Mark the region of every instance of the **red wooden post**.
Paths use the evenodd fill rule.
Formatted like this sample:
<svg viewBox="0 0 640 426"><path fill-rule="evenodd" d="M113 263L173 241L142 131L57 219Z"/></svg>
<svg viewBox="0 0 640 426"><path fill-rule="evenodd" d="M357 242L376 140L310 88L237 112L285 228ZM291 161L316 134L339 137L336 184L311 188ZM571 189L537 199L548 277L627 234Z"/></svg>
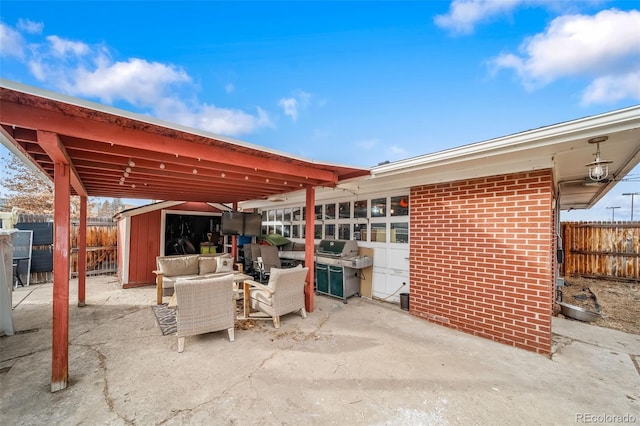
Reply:
<svg viewBox="0 0 640 426"><path fill-rule="evenodd" d="M315 272L314 265L314 255L315 245L314 234L315 212L315 188L310 187L306 189L306 198L305 251L305 266L309 266L308 278L305 289L305 307L308 312L313 312L314 306L314 276Z"/></svg>
<svg viewBox="0 0 640 426"><path fill-rule="evenodd" d="M55 162L54 167L54 243L53 302L52 333L52 362L51 391L55 392L66 388L68 384L68 365L69 285L70 221L70 165Z"/></svg>
<svg viewBox="0 0 640 426"><path fill-rule="evenodd" d="M80 220L79 225L78 248L77 257L78 255L78 306L81 307L85 306L86 269L86 252L87 230L87 196L80 196Z"/></svg>

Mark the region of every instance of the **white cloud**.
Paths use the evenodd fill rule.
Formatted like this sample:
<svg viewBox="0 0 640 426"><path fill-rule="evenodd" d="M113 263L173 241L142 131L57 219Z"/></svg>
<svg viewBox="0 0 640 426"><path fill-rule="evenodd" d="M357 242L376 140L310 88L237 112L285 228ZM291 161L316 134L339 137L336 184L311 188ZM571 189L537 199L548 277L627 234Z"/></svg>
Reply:
<svg viewBox="0 0 640 426"><path fill-rule="evenodd" d="M46 37L47 41L50 43L51 51L53 54L61 57L70 54L77 56L82 56L90 53L90 47L85 43L67 40L54 35Z"/></svg>
<svg viewBox="0 0 640 426"><path fill-rule="evenodd" d="M640 70L615 76L609 75L597 78L589 85L583 93L582 102L585 105L600 103L605 103L616 102L628 97L640 100Z"/></svg>
<svg viewBox="0 0 640 426"><path fill-rule="evenodd" d="M386 148L388 149L384 150L386 151L387 155L395 159L403 158L407 157L407 155L408 151L406 149L396 145L392 145Z"/></svg>
<svg viewBox="0 0 640 426"><path fill-rule="evenodd" d="M24 32L32 34L39 34L43 32L44 24L40 22L34 22L28 19L20 19L17 24L17 28Z"/></svg>
<svg viewBox="0 0 640 426"><path fill-rule="evenodd" d="M233 84L231 83L229 83L225 85L225 89L226 93L230 93L234 92L235 88Z"/></svg>
<svg viewBox="0 0 640 426"><path fill-rule="evenodd" d="M0 49L0 56L8 56L20 59L24 58L25 54L24 50L25 46L25 42L21 34L17 31L1 22L0 23L0 45L3 49Z"/></svg>
<svg viewBox="0 0 640 426"><path fill-rule="evenodd" d="M108 104L124 101L159 118L224 135L237 136L254 131L258 128L273 126L266 111L257 106L253 113L240 110L220 107L194 100L189 104L183 103L182 98L196 99L191 78L185 70L175 65L149 61L139 58L131 58L125 61L114 61L107 46L89 45L80 41L71 41L56 35L51 35L30 44L28 49L19 31L0 23L0 43L2 47L2 55L11 55L23 59L28 71L47 86L74 96L94 98ZM24 32L36 33L44 27L29 21L22 21L19 25ZM234 85L228 84L225 90L232 91Z"/></svg>
<svg viewBox="0 0 640 426"><path fill-rule="evenodd" d="M510 12L526 0L452 0L448 13L443 15L437 15L434 19L435 24L440 27L449 30L453 33L462 34L467 34L473 32L476 24L498 15Z"/></svg>
<svg viewBox="0 0 640 426"><path fill-rule="evenodd" d="M73 95L96 97L103 102L112 103L117 100L122 99L135 106L150 106L162 99L168 86L180 83L187 83L191 81L185 71L176 67L156 62L149 62L142 59L133 58L125 62L105 63L102 59L94 69L88 69L83 66L76 68L71 75L65 87L68 92Z"/></svg>
<svg viewBox="0 0 640 426"><path fill-rule="evenodd" d="M298 103L297 99L293 98L283 98L278 101L278 105L282 108L285 115L290 116L293 121L297 121L298 117Z"/></svg>
<svg viewBox="0 0 640 426"><path fill-rule="evenodd" d="M491 21L503 16L509 17L518 7L541 7L559 13L566 14L571 13L575 9L580 9L597 7L609 0L591 0L587 2L583 0L565 0L561 1L555 0L453 0L447 13L435 16L434 23L438 26L449 31L454 34L469 34L473 32L478 24Z"/></svg>
<svg viewBox="0 0 640 426"><path fill-rule="evenodd" d="M282 108L285 115L291 117L292 121L296 122L299 117L300 112L307 110L311 103L312 96L308 93L301 90L297 90L292 97L287 98L283 98L278 101L278 105Z"/></svg>
<svg viewBox="0 0 640 426"><path fill-rule="evenodd" d="M571 76L582 76L596 79L583 95L583 102L602 101L622 98L635 95L633 90L621 95L620 90L629 86L629 78L639 71L640 49L639 37L640 19L640 11L620 11L614 9L602 11L593 16L579 15L568 15L554 19L545 31L525 40L520 47L520 54L504 54L494 58L491 62L495 72L501 69L513 69L527 89L533 89L547 84L559 78ZM616 88L607 95L603 90Z"/></svg>
<svg viewBox="0 0 640 426"><path fill-rule="evenodd" d="M160 118L187 126L200 129L219 134L234 136L250 133L261 127L271 127L272 123L266 111L259 107L256 108L256 113L253 115L243 111L234 109L222 108L207 104L200 104L192 106L188 106L183 102L177 99L165 98L155 108L157 114Z"/></svg>

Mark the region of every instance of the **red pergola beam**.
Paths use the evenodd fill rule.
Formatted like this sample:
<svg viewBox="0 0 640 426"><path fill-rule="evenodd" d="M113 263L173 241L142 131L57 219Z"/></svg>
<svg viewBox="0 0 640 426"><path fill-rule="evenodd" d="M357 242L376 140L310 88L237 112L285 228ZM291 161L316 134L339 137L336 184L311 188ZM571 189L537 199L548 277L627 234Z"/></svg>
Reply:
<svg viewBox="0 0 640 426"><path fill-rule="evenodd" d="M2 121L27 128L38 122L46 123L47 130L52 133L72 136L84 139L104 142L120 147L127 147L169 154L176 154L175 141L180 140L180 155L210 161L219 161L222 157L226 163L246 168L253 168L269 172L282 173L284 166L290 174L329 183L337 183L338 177L334 171L307 166L302 163L295 164L296 160L283 157L261 156L259 150L238 145L236 150L229 149L229 142L219 141L220 146L212 144L213 139L165 128L128 118L119 117L120 123L107 123L110 115L92 110L88 110L92 117L104 117L103 120L66 114L30 104L19 103L9 100L17 95L23 98L32 96L23 94L16 95L4 88L0 88L0 107L2 111ZM70 105L68 109L82 110L84 108ZM292 163L285 164L284 158Z"/></svg>
<svg viewBox="0 0 640 426"><path fill-rule="evenodd" d="M69 165L71 175L70 180L72 186L78 195L87 197L87 192L73 164L59 138L57 134L51 132L38 130L37 135L39 144L54 163L66 164Z"/></svg>

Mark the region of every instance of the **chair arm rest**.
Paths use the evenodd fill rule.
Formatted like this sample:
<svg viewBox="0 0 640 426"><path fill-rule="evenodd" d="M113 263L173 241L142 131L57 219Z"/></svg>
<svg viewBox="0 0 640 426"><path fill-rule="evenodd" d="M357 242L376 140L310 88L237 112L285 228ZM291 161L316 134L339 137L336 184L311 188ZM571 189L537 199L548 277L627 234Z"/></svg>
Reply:
<svg viewBox="0 0 640 426"><path fill-rule="evenodd" d="M275 293L275 291L271 288L260 283L252 280L245 280L244 282L249 284L253 287L254 287L258 288L267 292L271 295Z"/></svg>
<svg viewBox="0 0 640 426"><path fill-rule="evenodd" d="M163 272L159 270L153 270L152 273L154 273L156 275L163 275Z"/></svg>

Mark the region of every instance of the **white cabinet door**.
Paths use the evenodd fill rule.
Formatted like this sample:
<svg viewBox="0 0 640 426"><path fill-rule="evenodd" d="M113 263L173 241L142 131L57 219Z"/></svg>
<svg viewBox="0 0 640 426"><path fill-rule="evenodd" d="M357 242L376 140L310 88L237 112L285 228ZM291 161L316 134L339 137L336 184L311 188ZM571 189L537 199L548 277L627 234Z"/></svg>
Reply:
<svg viewBox="0 0 640 426"><path fill-rule="evenodd" d="M380 299L390 302L399 302L399 293L408 293L410 285L409 280L409 248L386 247L388 248L374 248L374 255L373 278L373 296Z"/></svg>

